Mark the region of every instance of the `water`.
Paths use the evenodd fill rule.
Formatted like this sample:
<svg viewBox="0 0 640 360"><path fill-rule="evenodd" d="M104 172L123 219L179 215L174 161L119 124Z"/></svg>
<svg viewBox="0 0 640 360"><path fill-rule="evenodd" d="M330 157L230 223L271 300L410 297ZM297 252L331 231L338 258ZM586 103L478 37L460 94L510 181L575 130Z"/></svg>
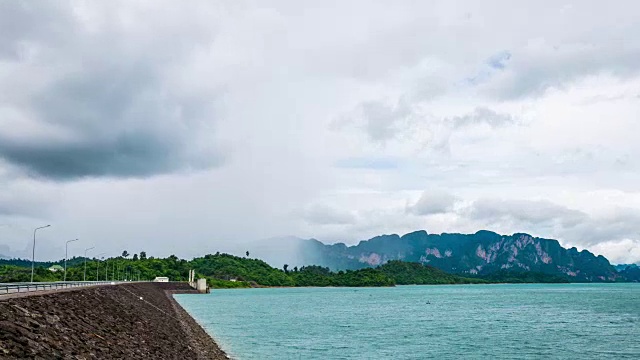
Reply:
<svg viewBox="0 0 640 360"><path fill-rule="evenodd" d="M532 285L491 285L403 286L392 288L301 288L214 290L210 295L176 295L177 299L217 341L221 347L237 359L428 359L491 358L498 359L557 358L604 359L640 359L640 284L536 284Z"/></svg>

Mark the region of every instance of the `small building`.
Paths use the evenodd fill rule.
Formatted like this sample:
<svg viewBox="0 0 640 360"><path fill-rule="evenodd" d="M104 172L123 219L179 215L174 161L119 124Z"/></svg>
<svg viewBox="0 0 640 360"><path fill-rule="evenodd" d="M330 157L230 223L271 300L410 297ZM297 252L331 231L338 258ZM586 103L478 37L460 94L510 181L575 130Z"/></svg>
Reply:
<svg viewBox="0 0 640 360"><path fill-rule="evenodd" d="M154 282L169 282L169 278L167 277L156 277L154 280Z"/></svg>
<svg viewBox="0 0 640 360"><path fill-rule="evenodd" d="M52 272L64 271L64 268L61 266L56 264L47 269Z"/></svg>

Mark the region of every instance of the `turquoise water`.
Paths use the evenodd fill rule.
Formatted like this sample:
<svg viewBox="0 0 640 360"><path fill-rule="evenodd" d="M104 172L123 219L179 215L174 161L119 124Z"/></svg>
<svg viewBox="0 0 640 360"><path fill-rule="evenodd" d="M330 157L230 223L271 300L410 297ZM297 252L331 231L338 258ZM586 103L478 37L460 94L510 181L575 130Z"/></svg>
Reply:
<svg viewBox="0 0 640 360"><path fill-rule="evenodd" d="M391 288L301 288L214 290L208 295L176 295L177 300L214 337L221 347L237 359L455 359L464 358L523 359L527 358L588 359L640 359L640 284L584 284L536 285L492 285L402 286Z"/></svg>

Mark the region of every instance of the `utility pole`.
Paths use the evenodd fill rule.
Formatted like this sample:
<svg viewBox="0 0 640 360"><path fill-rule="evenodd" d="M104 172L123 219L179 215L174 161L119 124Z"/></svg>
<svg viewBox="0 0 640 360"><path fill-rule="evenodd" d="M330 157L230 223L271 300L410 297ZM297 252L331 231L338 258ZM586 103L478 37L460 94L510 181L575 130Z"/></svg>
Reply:
<svg viewBox="0 0 640 360"><path fill-rule="evenodd" d="M106 253L103 253L96 255L97 262L96 263L96 281L99 281L99 266L100 260L99 258L100 256L105 254Z"/></svg>
<svg viewBox="0 0 640 360"><path fill-rule="evenodd" d="M68 245L70 242L74 242L80 240L78 239L72 239L74 240L70 240L66 241L65 248L65 257L64 276L64 280L66 283L67 271L67 267L68 249Z"/></svg>
<svg viewBox="0 0 640 360"><path fill-rule="evenodd" d="M84 258L84 272L83 281L86 281L86 268L87 252L90 250L94 249L96 247L90 247L92 248L87 248L85 249Z"/></svg>

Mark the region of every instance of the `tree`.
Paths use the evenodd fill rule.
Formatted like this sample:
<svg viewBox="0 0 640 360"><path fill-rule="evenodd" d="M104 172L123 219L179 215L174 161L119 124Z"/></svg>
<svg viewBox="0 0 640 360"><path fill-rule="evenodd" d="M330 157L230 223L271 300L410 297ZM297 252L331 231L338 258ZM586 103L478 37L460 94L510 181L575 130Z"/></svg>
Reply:
<svg viewBox="0 0 640 360"><path fill-rule="evenodd" d="M122 253L122 257L127 258L129 255L128 251L124 250Z"/></svg>
<svg viewBox="0 0 640 360"><path fill-rule="evenodd" d="M246 251L246 255L248 258L250 254L249 251Z"/></svg>
<svg viewBox="0 0 640 360"><path fill-rule="evenodd" d="M289 266L288 264L284 264L283 268L285 273L288 273L288 266Z"/></svg>
<svg viewBox="0 0 640 360"><path fill-rule="evenodd" d="M147 258L146 252L145 251L141 251L139 256L140 260L146 260Z"/></svg>
<svg viewBox="0 0 640 360"><path fill-rule="evenodd" d="M298 268L296 265L294 268L294 272L298 272Z"/></svg>
<svg viewBox="0 0 640 360"><path fill-rule="evenodd" d="M134 254L133 256L133 260L136 261L138 260L138 254Z"/></svg>

